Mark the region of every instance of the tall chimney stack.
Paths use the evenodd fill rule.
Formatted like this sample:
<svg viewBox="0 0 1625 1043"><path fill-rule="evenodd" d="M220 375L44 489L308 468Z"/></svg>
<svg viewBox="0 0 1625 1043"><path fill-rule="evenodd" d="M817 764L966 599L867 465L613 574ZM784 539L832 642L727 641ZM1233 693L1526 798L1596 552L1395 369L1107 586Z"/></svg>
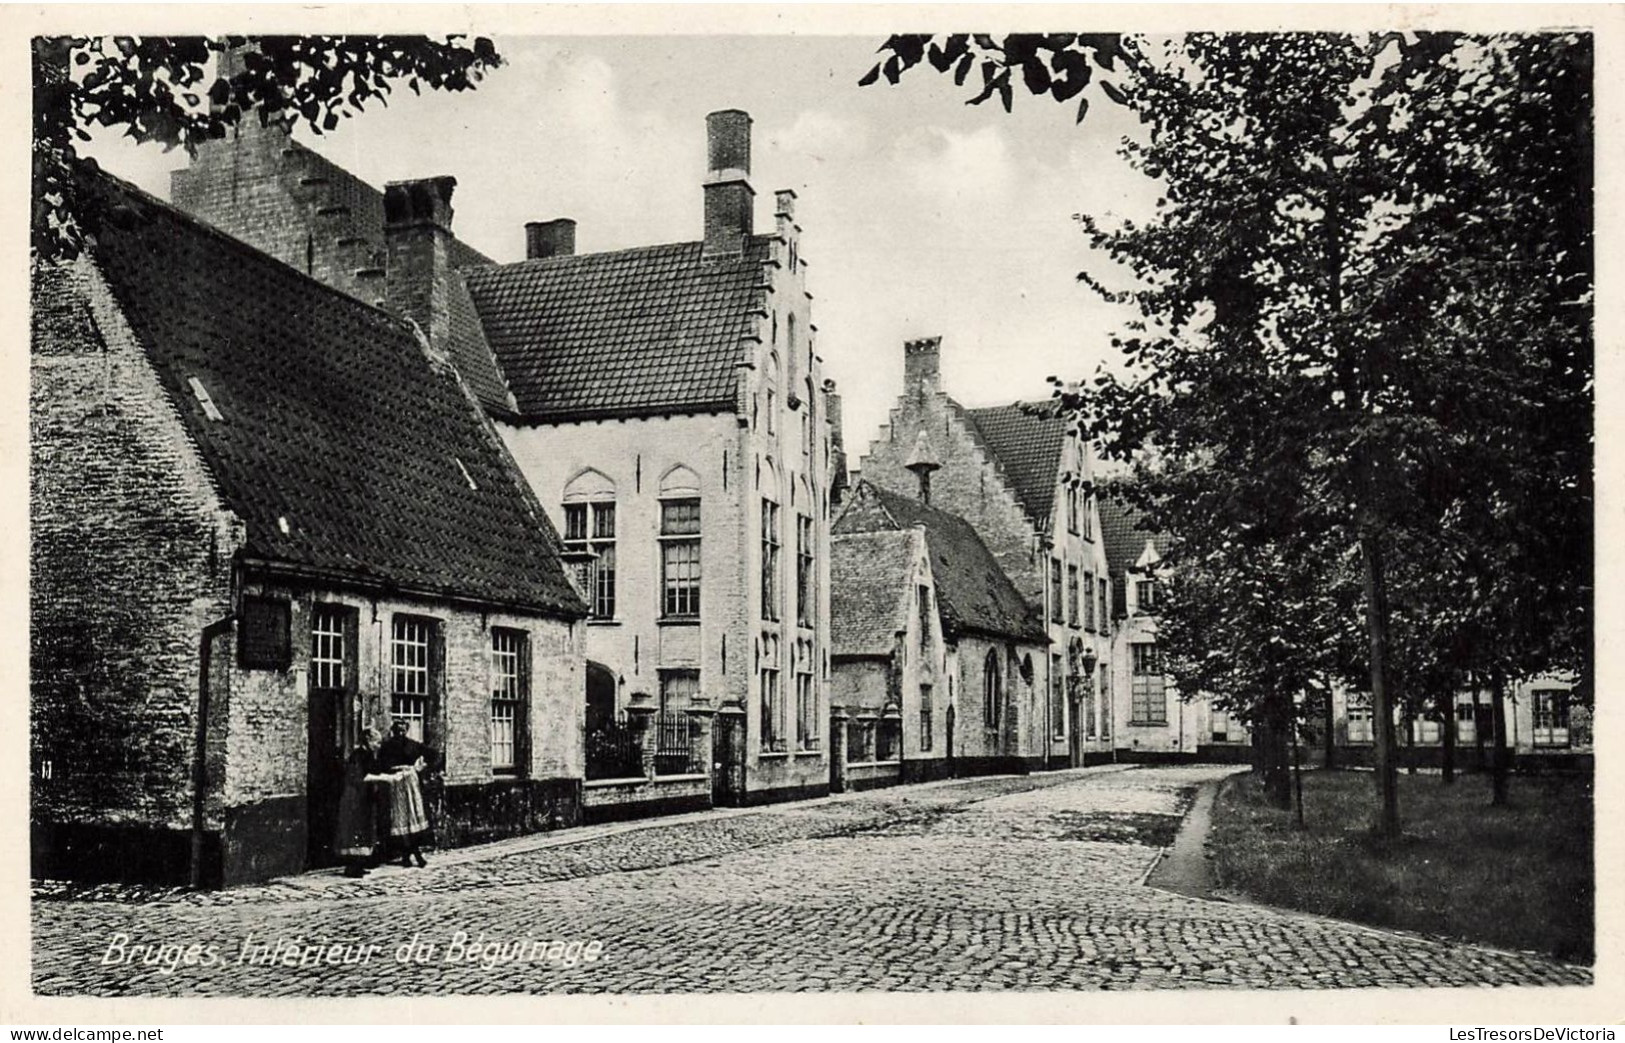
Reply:
<svg viewBox="0 0 1625 1043"><path fill-rule="evenodd" d="M542 222L530 222L525 225L526 249L526 259L574 256L575 250L576 222L568 217Z"/></svg>
<svg viewBox="0 0 1625 1043"><path fill-rule="evenodd" d="M731 109L710 113L707 117L708 169L704 184L704 256L715 256L742 253L746 241L753 233L754 190L749 186L751 117L741 110Z"/></svg>
<svg viewBox="0 0 1625 1043"><path fill-rule="evenodd" d="M844 449L843 416L842 398L833 379L826 378L823 383L824 401L824 413L830 428L830 449L828 465L831 472L831 500L837 507L844 500L849 481L846 453Z"/></svg>
<svg viewBox="0 0 1625 1043"><path fill-rule="evenodd" d="M451 268L449 258L450 229L453 213L450 200L457 181L451 176L387 183L384 195L386 247L385 298L387 309L418 324L436 355L446 355L450 322L449 317Z"/></svg>
<svg viewBox="0 0 1625 1043"><path fill-rule="evenodd" d="M940 376L940 346L941 336L906 341L904 345L904 393L913 396L920 396L938 391Z"/></svg>

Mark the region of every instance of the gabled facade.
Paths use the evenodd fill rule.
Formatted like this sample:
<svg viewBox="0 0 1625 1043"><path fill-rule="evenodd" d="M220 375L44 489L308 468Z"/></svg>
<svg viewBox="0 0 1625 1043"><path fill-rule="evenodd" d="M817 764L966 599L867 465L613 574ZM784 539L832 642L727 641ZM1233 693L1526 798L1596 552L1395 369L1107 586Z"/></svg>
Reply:
<svg viewBox="0 0 1625 1043"><path fill-rule="evenodd" d="M868 707L899 695L905 765L912 754L918 774L905 770L905 778L1031 770L1044 767L1047 745L1042 663L1049 639L1041 618L1014 586L975 529L964 519L862 478L853 488L833 528L838 539L919 534L931 588L922 594L921 567L884 573L912 580L914 590L896 589L879 580L837 575L838 586L853 581L873 587L874 603L890 606L912 603L907 616L893 619L903 652L878 670L846 670L841 696L853 705ZM883 624L862 625L850 617L841 621L843 664L880 645ZM933 713L925 716L925 685L929 685ZM943 691L947 695L940 723L935 708ZM926 602L934 604L938 619L932 622ZM843 567L853 567L852 558L842 556ZM911 678L906 664L919 663Z"/></svg>
<svg viewBox="0 0 1625 1043"><path fill-rule="evenodd" d="M436 353L453 364L487 412L561 534L588 599L586 703L591 724L608 724L629 705L647 701L674 713L697 702L717 709L718 749L734 753L717 778L716 801L742 803L816 795L828 789L828 529L840 402L821 372L792 190L775 193L773 230L757 235L750 172L750 117L732 109L707 117L709 167L701 189L704 216L697 241L577 255L574 221L560 219L526 224L527 260L497 266L462 244L452 232L452 177L393 183L378 192L289 142L272 148L248 135L205 149L193 171L176 175L175 190L212 221L244 230L343 291L378 300L417 325ZM356 270L338 243L369 263Z"/></svg>
<svg viewBox="0 0 1625 1043"><path fill-rule="evenodd" d="M976 531L1011 582L1038 613L1049 642L1034 666L1035 683L1043 696L1038 712L1044 736L1042 760L1060 767L1108 760L1112 749L1110 579L1100 532L1091 449L1066 420L1020 404L967 410L940 387L941 338L928 338L904 344L905 386L879 436L861 460L860 474L889 489L911 489L928 482L930 504L961 517ZM928 458L924 475L918 465L922 454Z"/></svg>
<svg viewBox="0 0 1625 1043"><path fill-rule="evenodd" d="M91 875L210 885L253 880L329 863L342 763L362 727L400 717L444 756L444 784L430 788L442 845L567 825L579 817L583 759L580 706L584 604L563 567L559 538L467 386L406 322L337 292L113 179L87 173L82 198L103 211L99 237L76 262L34 272L31 371L31 728L33 853L37 875Z"/></svg>

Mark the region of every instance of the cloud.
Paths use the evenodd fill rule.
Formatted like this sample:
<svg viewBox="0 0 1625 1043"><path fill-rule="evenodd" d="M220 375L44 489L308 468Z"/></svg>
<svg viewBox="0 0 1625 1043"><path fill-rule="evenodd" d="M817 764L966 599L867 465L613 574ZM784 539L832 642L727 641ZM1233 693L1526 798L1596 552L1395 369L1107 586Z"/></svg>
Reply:
<svg viewBox="0 0 1625 1043"><path fill-rule="evenodd" d="M821 110L803 111L789 127L769 132L766 139L767 146L778 151L819 161L857 158L867 153L870 147L868 129L857 121Z"/></svg>

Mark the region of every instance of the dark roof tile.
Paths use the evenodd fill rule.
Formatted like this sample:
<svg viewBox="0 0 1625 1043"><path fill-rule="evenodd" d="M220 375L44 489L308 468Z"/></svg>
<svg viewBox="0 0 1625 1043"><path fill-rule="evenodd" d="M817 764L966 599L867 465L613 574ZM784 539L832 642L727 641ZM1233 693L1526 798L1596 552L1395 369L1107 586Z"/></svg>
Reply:
<svg viewBox="0 0 1625 1043"><path fill-rule="evenodd" d="M914 544L912 532L895 530L846 533L831 537L831 651L834 656L859 657L888 656L892 653L896 635L907 627L903 597L909 585Z"/></svg>
<svg viewBox="0 0 1625 1043"><path fill-rule="evenodd" d="M1029 518L1040 531L1047 531L1051 522L1055 493L1069 421L1059 416L1034 414L1027 409L1042 409L1039 405L1028 406L1018 403L1014 405L967 409L954 404L968 420L978 441L998 463L1013 493Z"/></svg>
<svg viewBox="0 0 1625 1043"><path fill-rule="evenodd" d="M229 509L246 523L248 555L367 586L426 592L577 617L584 609L557 556L558 537L487 421L451 367L432 363L408 326L390 315L352 299L112 178L94 174L90 191L110 212L92 252L132 330L164 384ZM209 420L191 388L194 377L206 390L223 419Z"/></svg>

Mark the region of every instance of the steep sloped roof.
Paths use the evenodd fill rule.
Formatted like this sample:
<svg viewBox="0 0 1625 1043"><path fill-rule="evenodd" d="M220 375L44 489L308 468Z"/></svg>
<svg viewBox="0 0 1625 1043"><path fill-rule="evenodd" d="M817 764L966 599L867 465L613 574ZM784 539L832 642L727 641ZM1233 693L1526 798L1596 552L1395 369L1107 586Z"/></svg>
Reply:
<svg viewBox="0 0 1625 1043"><path fill-rule="evenodd" d="M977 440L998 463L1018 501L1031 521L1043 531L1051 521L1055 492L1069 423L1061 417L1035 414L1021 403L1011 405L969 409L960 408Z"/></svg>
<svg viewBox="0 0 1625 1043"><path fill-rule="evenodd" d="M831 538L831 652L838 657L890 656L896 635L907 627L906 607L914 545L913 533L901 530L842 533Z"/></svg>
<svg viewBox="0 0 1625 1043"><path fill-rule="evenodd" d="M740 255L702 258L702 242L689 242L602 253L538 259L464 271L467 286L520 413L538 419L556 421L733 409L743 342L753 331L762 304L770 238L757 236Z"/></svg>
<svg viewBox="0 0 1625 1043"><path fill-rule="evenodd" d="M832 527L833 534L909 529L918 524L924 526L935 586L946 633L953 635L973 632L1048 644L1049 638L1037 615L1008 578L974 529L963 519L888 490L862 479L854 488L848 504Z"/></svg>
<svg viewBox="0 0 1625 1043"><path fill-rule="evenodd" d="M246 522L249 556L368 586L433 593L575 617L585 611L558 558L558 537L489 423L451 367L431 363L408 324L348 297L106 175L89 175L89 187L108 215L92 253L129 325L173 401L229 509ZM211 420L200 400L199 386L221 416Z"/></svg>
<svg viewBox="0 0 1625 1043"><path fill-rule="evenodd" d="M1142 516L1121 497L1103 493L1097 499L1103 545L1110 573L1116 584L1133 567L1143 552L1148 539L1152 540L1159 554L1166 553L1168 543L1165 535L1140 528Z"/></svg>

